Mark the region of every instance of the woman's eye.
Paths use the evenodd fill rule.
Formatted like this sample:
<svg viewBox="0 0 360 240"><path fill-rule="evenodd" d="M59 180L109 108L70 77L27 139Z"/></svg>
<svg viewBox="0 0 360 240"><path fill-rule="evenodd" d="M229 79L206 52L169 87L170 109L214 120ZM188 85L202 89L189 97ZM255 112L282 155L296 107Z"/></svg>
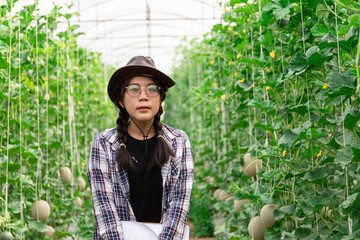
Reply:
<svg viewBox="0 0 360 240"><path fill-rule="evenodd" d="M137 87L131 87L128 89L132 92L136 92L139 91L139 88Z"/></svg>
<svg viewBox="0 0 360 240"><path fill-rule="evenodd" d="M157 91L157 90L156 86L150 86L146 89L150 92L152 92Z"/></svg>

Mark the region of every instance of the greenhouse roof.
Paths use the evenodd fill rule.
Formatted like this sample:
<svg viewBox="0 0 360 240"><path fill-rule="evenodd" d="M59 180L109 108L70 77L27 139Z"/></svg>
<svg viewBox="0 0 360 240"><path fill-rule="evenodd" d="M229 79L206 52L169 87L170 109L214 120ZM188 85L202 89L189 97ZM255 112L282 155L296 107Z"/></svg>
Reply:
<svg viewBox="0 0 360 240"><path fill-rule="evenodd" d="M179 45L184 38L189 39L200 38L211 29L214 24L219 23L222 12L220 4L215 0L184 0L180 1L170 0L135 0L131 1L109 0L63 0L55 3L63 7L63 11L78 12L80 16L75 16L70 19L71 23L80 25L79 31L85 34L78 37L78 41L79 45L94 51L101 52L103 61L116 67L124 65L133 55L149 55L153 57L158 68L167 73L170 73L175 53L175 47ZM53 1L43 0L38 0L39 12L49 12L53 7ZM35 1L24 0L20 0L16 4L17 8L32 3ZM62 27L66 27L65 21ZM72 4L71 9L67 8Z"/></svg>

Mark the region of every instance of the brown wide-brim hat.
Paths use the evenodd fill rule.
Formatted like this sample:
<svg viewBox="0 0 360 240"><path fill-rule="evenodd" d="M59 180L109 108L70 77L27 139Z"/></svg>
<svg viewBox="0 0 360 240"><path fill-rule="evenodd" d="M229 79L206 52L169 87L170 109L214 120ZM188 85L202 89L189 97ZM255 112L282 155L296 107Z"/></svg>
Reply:
<svg viewBox="0 0 360 240"><path fill-rule="evenodd" d="M116 103L117 98L118 98L120 93L118 88L123 81L129 78L136 76L144 76L154 78L162 85L160 87L166 91L171 87L175 85L175 82L168 76L162 72L156 69L154 62L152 58L148 56L135 56L130 59L126 66L120 68L116 71L112 75L108 84L108 94L112 102Z"/></svg>

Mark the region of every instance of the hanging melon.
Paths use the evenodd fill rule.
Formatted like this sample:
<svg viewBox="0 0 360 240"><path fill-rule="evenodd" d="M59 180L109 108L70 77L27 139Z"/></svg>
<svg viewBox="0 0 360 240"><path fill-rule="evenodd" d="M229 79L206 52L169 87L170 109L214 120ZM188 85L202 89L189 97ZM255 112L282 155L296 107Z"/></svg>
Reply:
<svg viewBox="0 0 360 240"><path fill-rule="evenodd" d="M59 171L61 179L66 183L69 183L71 179L72 175L72 174L71 170L67 167L60 167Z"/></svg>
<svg viewBox="0 0 360 240"><path fill-rule="evenodd" d="M234 203L234 207L236 212L240 212L240 211L242 207L242 205L249 204L251 201L248 199L244 199L240 200L235 200Z"/></svg>
<svg viewBox="0 0 360 240"><path fill-rule="evenodd" d="M277 207L276 205L272 204L268 204L264 206L263 207L260 212L260 217L262 221L263 221L266 226L267 227L272 228L276 220L274 218L274 211Z"/></svg>
<svg viewBox="0 0 360 240"><path fill-rule="evenodd" d="M12 234L10 232L6 231L1 233L0 234L0 240L13 240L14 238Z"/></svg>
<svg viewBox="0 0 360 240"><path fill-rule="evenodd" d="M75 201L76 205L81 208L83 204L83 202L81 198L77 197Z"/></svg>
<svg viewBox="0 0 360 240"><path fill-rule="evenodd" d="M258 171L262 168L262 161L261 159L257 159L245 158L244 159L243 171L245 175L250 177L254 177Z"/></svg>
<svg viewBox="0 0 360 240"><path fill-rule="evenodd" d="M36 200L38 201L34 202L31 208L31 212L33 217L38 220L45 220L49 217L50 213L50 207L48 203L46 201L42 200Z"/></svg>
<svg viewBox="0 0 360 240"><path fill-rule="evenodd" d="M249 235L254 239L252 240L263 240L265 235L266 227L264 223L259 216L255 216L257 217L252 218L248 226L248 231Z"/></svg>
<svg viewBox="0 0 360 240"><path fill-rule="evenodd" d="M43 236L44 238L47 237L54 239L55 239L56 233L53 227L49 226L48 227L47 225L48 229L47 231L43 233Z"/></svg>
<svg viewBox="0 0 360 240"><path fill-rule="evenodd" d="M82 177L79 177L77 178L78 182L78 189L81 191L85 190L86 186L86 182Z"/></svg>

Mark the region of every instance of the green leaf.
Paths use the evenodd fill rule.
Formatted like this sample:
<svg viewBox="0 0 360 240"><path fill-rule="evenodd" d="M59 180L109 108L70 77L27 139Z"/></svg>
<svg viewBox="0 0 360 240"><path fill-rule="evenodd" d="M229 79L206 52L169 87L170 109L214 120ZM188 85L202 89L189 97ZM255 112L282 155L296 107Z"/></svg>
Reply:
<svg viewBox="0 0 360 240"><path fill-rule="evenodd" d="M353 106L348 106L345 111L344 114L345 117L344 122L344 126L349 129L352 131L357 124L357 123L360 119L360 110L357 109Z"/></svg>
<svg viewBox="0 0 360 240"><path fill-rule="evenodd" d="M302 51L298 51L291 59L290 64L290 70L294 72L299 72L304 70L309 66L305 55Z"/></svg>
<svg viewBox="0 0 360 240"><path fill-rule="evenodd" d="M340 206L343 210L347 210L349 208L354 204L357 204L355 205L360 206L360 197L358 192L356 193L354 193L348 196L348 197L344 202L340 204Z"/></svg>
<svg viewBox="0 0 360 240"><path fill-rule="evenodd" d="M290 130L291 129L286 129L284 132L284 134L280 139L278 143L280 145L284 145L287 147L289 147L293 145L297 140L302 139L305 134L306 129L308 129L311 125L311 123L310 122L306 122L297 128Z"/></svg>
<svg viewBox="0 0 360 240"><path fill-rule="evenodd" d="M337 39L330 31L329 33L324 36L324 37L319 40L319 45L317 46L321 49L327 48L330 47L337 47Z"/></svg>
<svg viewBox="0 0 360 240"><path fill-rule="evenodd" d="M314 46L310 48L306 51L307 63L308 61L309 65L314 65L319 67L323 63L322 58L322 54L320 52L319 48L316 46Z"/></svg>
<svg viewBox="0 0 360 240"><path fill-rule="evenodd" d="M330 30L328 26L329 25L315 24L310 30L313 36L317 37L321 37L325 36L329 31L330 33Z"/></svg>
<svg viewBox="0 0 360 240"><path fill-rule="evenodd" d="M29 221L29 225L28 226L29 228L39 232L45 232L49 229L48 228L47 224L42 221Z"/></svg>
<svg viewBox="0 0 360 240"><path fill-rule="evenodd" d="M278 220L286 216L291 216L295 213L296 207L296 205L295 204L291 204L293 205L285 206L281 207L275 210L274 213L274 217L277 221Z"/></svg>
<svg viewBox="0 0 360 240"><path fill-rule="evenodd" d="M338 150L334 160L334 162L342 166L342 168L344 168L349 164L351 163L353 156L352 150L351 147L347 146L346 147L339 150Z"/></svg>
<svg viewBox="0 0 360 240"><path fill-rule="evenodd" d="M297 237L297 239L303 239L301 240L309 239L305 237L308 237L311 233L311 229L309 228L300 227L296 229L295 232L295 237Z"/></svg>
<svg viewBox="0 0 360 240"><path fill-rule="evenodd" d="M307 172L303 178L303 180L306 180L310 182L318 182L323 179L327 177L329 174L328 168L326 167L322 167L324 168L318 168L313 171Z"/></svg>
<svg viewBox="0 0 360 240"><path fill-rule="evenodd" d="M344 95L353 95L355 92L354 80L356 79L356 76L352 76L350 72L340 73L335 72L337 73L329 74L328 74L326 78L326 81L328 85L329 93L330 93L332 98L337 96Z"/></svg>

